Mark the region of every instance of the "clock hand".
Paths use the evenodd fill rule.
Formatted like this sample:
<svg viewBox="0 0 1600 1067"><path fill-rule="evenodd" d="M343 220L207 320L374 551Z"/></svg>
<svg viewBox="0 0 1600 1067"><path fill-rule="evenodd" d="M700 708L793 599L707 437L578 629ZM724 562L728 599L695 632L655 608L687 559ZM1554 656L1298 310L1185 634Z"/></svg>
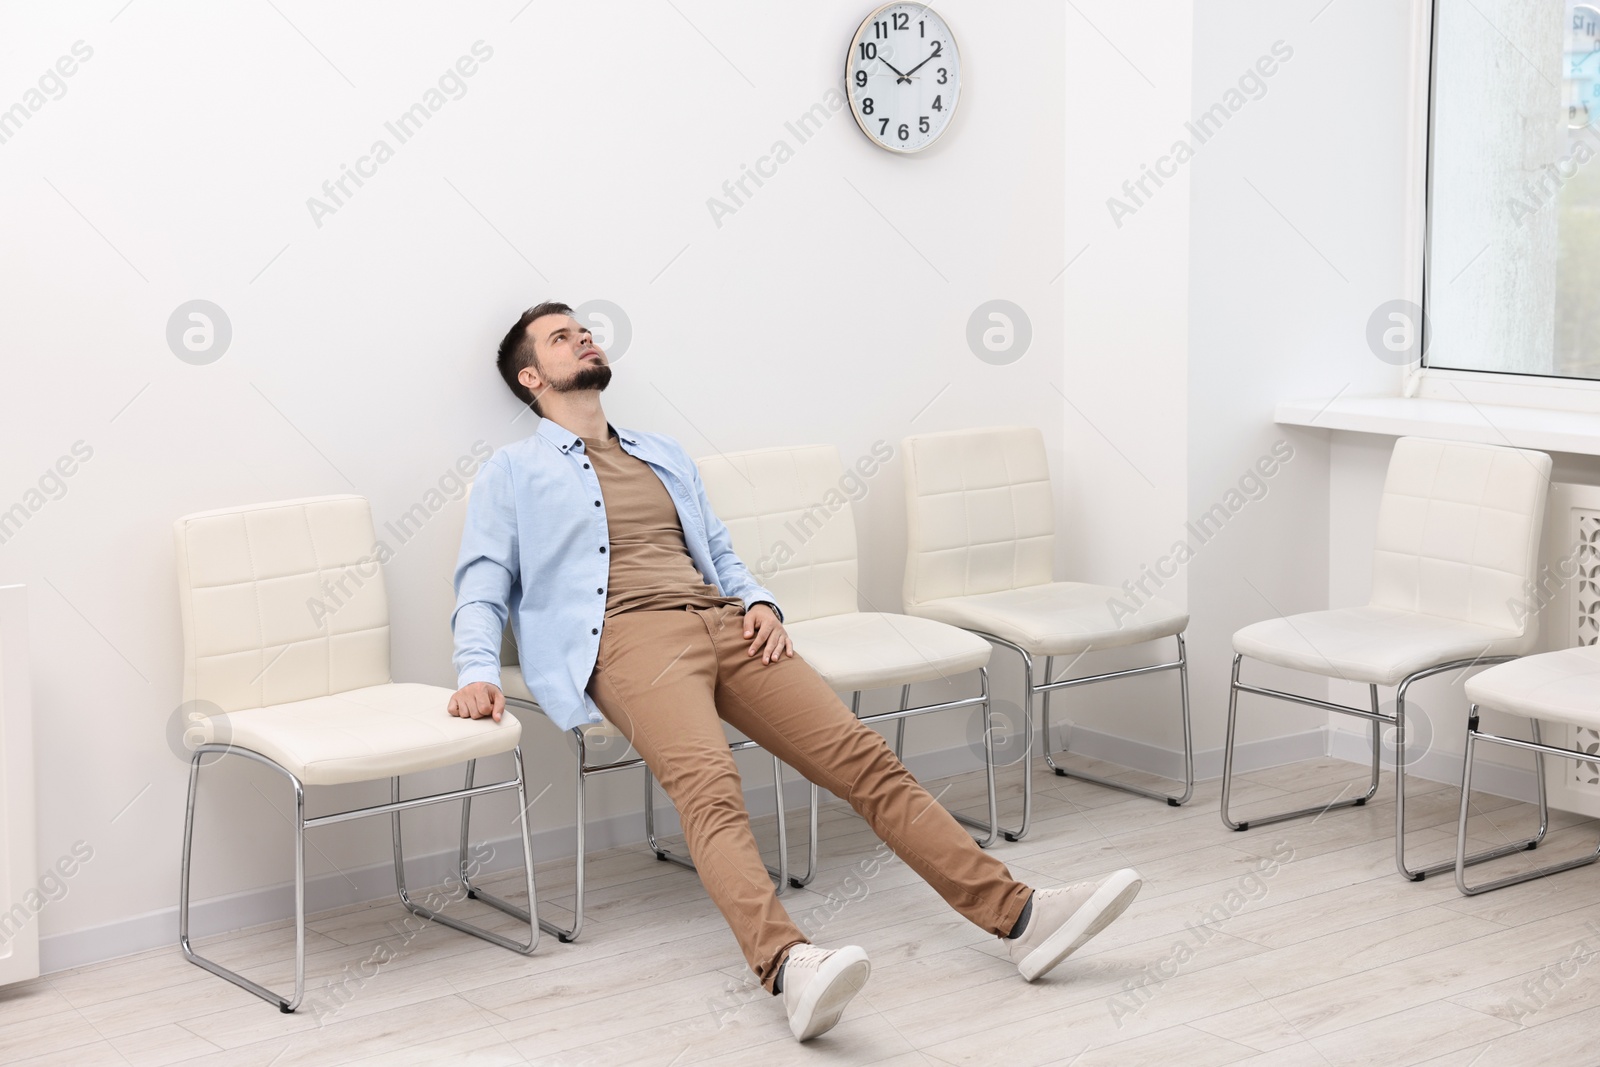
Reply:
<svg viewBox="0 0 1600 1067"><path fill-rule="evenodd" d="M890 68L897 76L897 85L901 82L905 82L909 83L909 77L900 71L881 57L878 61Z"/></svg>
<svg viewBox="0 0 1600 1067"><path fill-rule="evenodd" d="M913 74L928 62L942 54L941 52L935 52L909 71L903 76L908 77Z"/></svg>

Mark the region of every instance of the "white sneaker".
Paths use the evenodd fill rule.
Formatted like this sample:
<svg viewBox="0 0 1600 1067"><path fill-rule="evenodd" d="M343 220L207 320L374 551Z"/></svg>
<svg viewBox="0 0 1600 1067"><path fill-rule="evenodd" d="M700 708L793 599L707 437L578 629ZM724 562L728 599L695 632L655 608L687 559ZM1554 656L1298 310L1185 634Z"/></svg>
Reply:
<svg viewBox="0 0 1600 1067"><path fill-rule="evenodd" d="M1121 869L1098 881L1087 881L1064 887L1034 890L1030 919L1021 936L1014 939L1002 938L1024 979L1030 982L1045 974L1121 915L1136 897L1143 881L1134 869Z"/></svg>
<svg viewBox="0 0 1600 1067"><path fill-rule="evenodd" d="M811 944L797 944L790 949L782 973L782 996L792 1032L797 1040L805 1041L824 1033L836 1025L849 1002L865 983L870 973L870 962L864 948L848 946L835 950L827 950Z"/></svg>

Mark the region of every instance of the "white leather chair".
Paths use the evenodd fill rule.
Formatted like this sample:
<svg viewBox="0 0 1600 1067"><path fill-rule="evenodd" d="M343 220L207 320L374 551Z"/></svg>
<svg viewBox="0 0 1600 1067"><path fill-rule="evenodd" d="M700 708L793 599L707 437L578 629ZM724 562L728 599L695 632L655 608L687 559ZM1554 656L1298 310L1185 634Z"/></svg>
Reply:
<svg viewBox="0 0 1600 1067"><path fill-rule="evenodd" d="M449 689L391 680L388 607L382 571L373 558L375 538L368 502L359 496L343 494L190 514L174 523L185 656L185 703L214 706L216 713L193 718L191 728L200 741L192 753L186 809L180 891L180 945L188 960L292 1013L304 997L304 839L308 828L385 814L390 815L397 890L409 911L524 955L533 953L540 929L530 921L527 942L517 942L412 901L405 883L400 814L405 810L515 789L522 812L527 808L518 719L468 720L448 715ZM202 761L236 755L272 768L290 781L295 797L295 990L288 999L196 953L189 937L190 878L197 794ZM515 774L511 780L401 800L399 776L512 752ZM390 802L307 818L305 788L388 778ZM532 854L525 817L519 819L529 902L535 901Z"/></svg>
<svg viewBox="0 0 1600 1067"><path fill-rule="evenodd" d="M1600 856L1600 851L1469 887L1464 870L1471 860L1466 851L1470 793L1476 744L1481 741L1534 753L1541 837L1549 823L1543 754L1592 763L1595 753L1544 744L1540 732L1541 721L1600 730L1600 643L1522 658L1482 672L1467 682L1464 690L1471 705L1464 758L1462 800L1459 814L1455 874L1458 889L1465 895L1475 895L1595 862ZM1532 727L1532 741L1504 737L1480 731L1480 708L1529 717Z"/></svg>
<svg viewBox="0 0 1600 1067"><path fill-rule="evenodd" d="M564 943L572 942L583 932L584 916L586 853L586 786L590 777L636 768L645 768L644 793L646 842L659 860L668 861L695 870L693 859L668 849L659 842L655 818L654 780L642 757L635 754L622 732L608 722L580 726L571 730L576 742L576 842L574 888L574 919L572 927L564 930L541 919L541 926ZM526 683L520 668L518 649L509 625L503 637L501 688L509 706L529 712L548 722L547 717ZM776 798L778 864L767 866L780 896L790 883L788 871L788 841L782 794L782 764L775 755L772 759ZM469 898L478 899L520 919L524 911L468 883ZM749 739L730 740L730 751L741 751L759 747ZM591 751L601 758L591 759Z"/></svg>
<svg viewBox="0 0 1600 1067"><path fill-rule="evenodd" d="M988 805L987 823L952 811L958 821L983 832L978 842L986 847L997 835L997 812L987 679L988 643L955 627L906 615L860 610L856 531L851 506L842 484L846 474L836 447L827 445L771 448L706 457L698 462L708 498L729 531L736 553L777 599L796 650L836 691L852 693L852 710L866 723L896 721L899 731L895 753L901 754L906 719L939 711L979 707L983 718ZM979 672L979 695L915 707L908 706L912 684L949 679L971 671ZM797 887L809 884L818 867L818 786L810 784L808 873L790 882ZM900 686L899 709L861 717L862 691Z"/></svg>
<svg viewBox="0 0 1600 1067"><path fill-rule="evenodd" d="M1298 614L1257 623L1235 632L1221 806L1223 824L1236 831L1366 803L1378 789L1380 764L1379 726L1391 725L1395 751L1396 823L1396 869L1411 881L1452 868L1449 861L1414 871L1405 859L1405 704L1410 685L1437 674L1504 662L1531 651L1537 639L1536 616L1518 617L1524 582L1533 579L1552 462L1545 453L1488 445L1403 437L1395 443L1380 503L1370 598L1366 606ZM1238 700L1241 691L1369 720L1371 727L1371 777L1364 796L1236 822L1229 815ZM1325 677L1368 683L1370 708L1363 709L1240 682L1241 661L1246 658ZM1536 837L1468 858L1472 863L1536 846ZM1378 686L1396 686L1395 714L1380 712Z"/></svg>
<svg viewBox="0 0 1600 1067"><path fill-rule="evenodd" d="M965 628L1018 654L1024 670L1024 717L1030 755L1024 759L1023 813L1017 829L1002 832L1009 841L1021 840L1029 830L1032 808L1032 731L1034 694L1043 694L1042 727L1046 762L1058 776L1077 778L1180 806L1192 796L1194 775L1185 640L1188 614L1166 601L1150 597L1124 618L1114 616L1107 603L1127 599L1122 589L1054 579L1054 506L1042 433L1033 427L1002 427L918 435L904 439L908 535L904 599L907 613ZM1169 670L1178 670L1184 769L1183 791L1168 795L1074 770L1055 762L1049 750L1050 696L1054 691ZM1170 638L1177 640L1176 660L1098 674L1054 680L1054 658L1071 655L1068 670L1088 653ZM1045 657L1044 682L1034 683L1035 656Z"/></svg>

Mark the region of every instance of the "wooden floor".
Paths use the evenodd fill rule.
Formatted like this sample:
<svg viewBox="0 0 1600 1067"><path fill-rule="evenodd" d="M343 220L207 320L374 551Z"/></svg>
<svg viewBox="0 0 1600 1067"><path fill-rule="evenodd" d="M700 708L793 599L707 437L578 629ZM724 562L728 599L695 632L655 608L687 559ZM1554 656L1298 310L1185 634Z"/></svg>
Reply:
<svg viewBox="0 0 1600 1067"><path fill-rule="evenodd" d="M1220 826L1217 783L1204 784L1182 810L1041 773L1031 836L994 848L1022 880L1045 887L1135 865L1145 889L1127 914L1043 981L1024 984L995 939L964 923L898 860L873 866L876 838L839 804L824 811L824 867L810 889L785 896L791 911L824 944L860 943L873 956L873 976L836 1030L803 1047L791 1040L780 1004L754 986L725 927L691 872L655 861L642 846L594 855L590 866L589 925L576 945L545 937L534 957L524 958L434 925L410 934L399 904L367 905L319 916L308 925L308 1004L290 1017L184 961L175 947L0 989L0 1062L35 1064L333 1065L338 1064L790 1064L1165 1064L1432 1064L1465 1067L1600 1062L1594 1036L1600 1024L1600 865L1470 899L1460 896L1449 876L1407 884L1393 870L1391 783L1372 806L1236 834ZM1329 758L1244 776L1235 803L1256 812L1333 800L1361 769ZM280 988L292 980L290 928L281 924L211 941L212 954ZM1443 858L1453 846L1456 795L1446 788L1414 781L1411 845L1423 859ZM1486 795L1476 799L1475 835L1481 845L1529 830L1531 809ZM1507 863L1577 854L1594 846L1595 825L1557 815L1548 846ZM570 863L539 869L542 910L565 921L572 888ZM948 803L974 809L982 784L972 776L932 783ZM514 877L495 880L513 896Z"/></svg>

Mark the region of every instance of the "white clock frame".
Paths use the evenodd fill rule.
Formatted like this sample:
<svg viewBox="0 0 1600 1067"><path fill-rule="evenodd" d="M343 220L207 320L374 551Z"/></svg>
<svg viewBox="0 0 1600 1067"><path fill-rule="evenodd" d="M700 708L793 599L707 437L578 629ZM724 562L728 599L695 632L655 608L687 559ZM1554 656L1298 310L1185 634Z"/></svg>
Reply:
<svg viewBox="0 0 1600 1067"><path fill-rule="evenodd" d="M877 7L864 18L850 39L845 65L845 81L846 99L851 113L862 132L874 145L899 155L912 155L936 145L949 130L954 121L961 94L963 65L958 41L948 22L932 5L911 0L892 0ZM892 8L921 8L926 15L938 20L953 55L952 97L944 106L945 119L939 129L921 143L906 147L875 132L860 107L858 95L861 91L854 83L853 75L857 67L857 55L865 34L875 21ZM865 62L886 62L876 58Z"/></svg>

